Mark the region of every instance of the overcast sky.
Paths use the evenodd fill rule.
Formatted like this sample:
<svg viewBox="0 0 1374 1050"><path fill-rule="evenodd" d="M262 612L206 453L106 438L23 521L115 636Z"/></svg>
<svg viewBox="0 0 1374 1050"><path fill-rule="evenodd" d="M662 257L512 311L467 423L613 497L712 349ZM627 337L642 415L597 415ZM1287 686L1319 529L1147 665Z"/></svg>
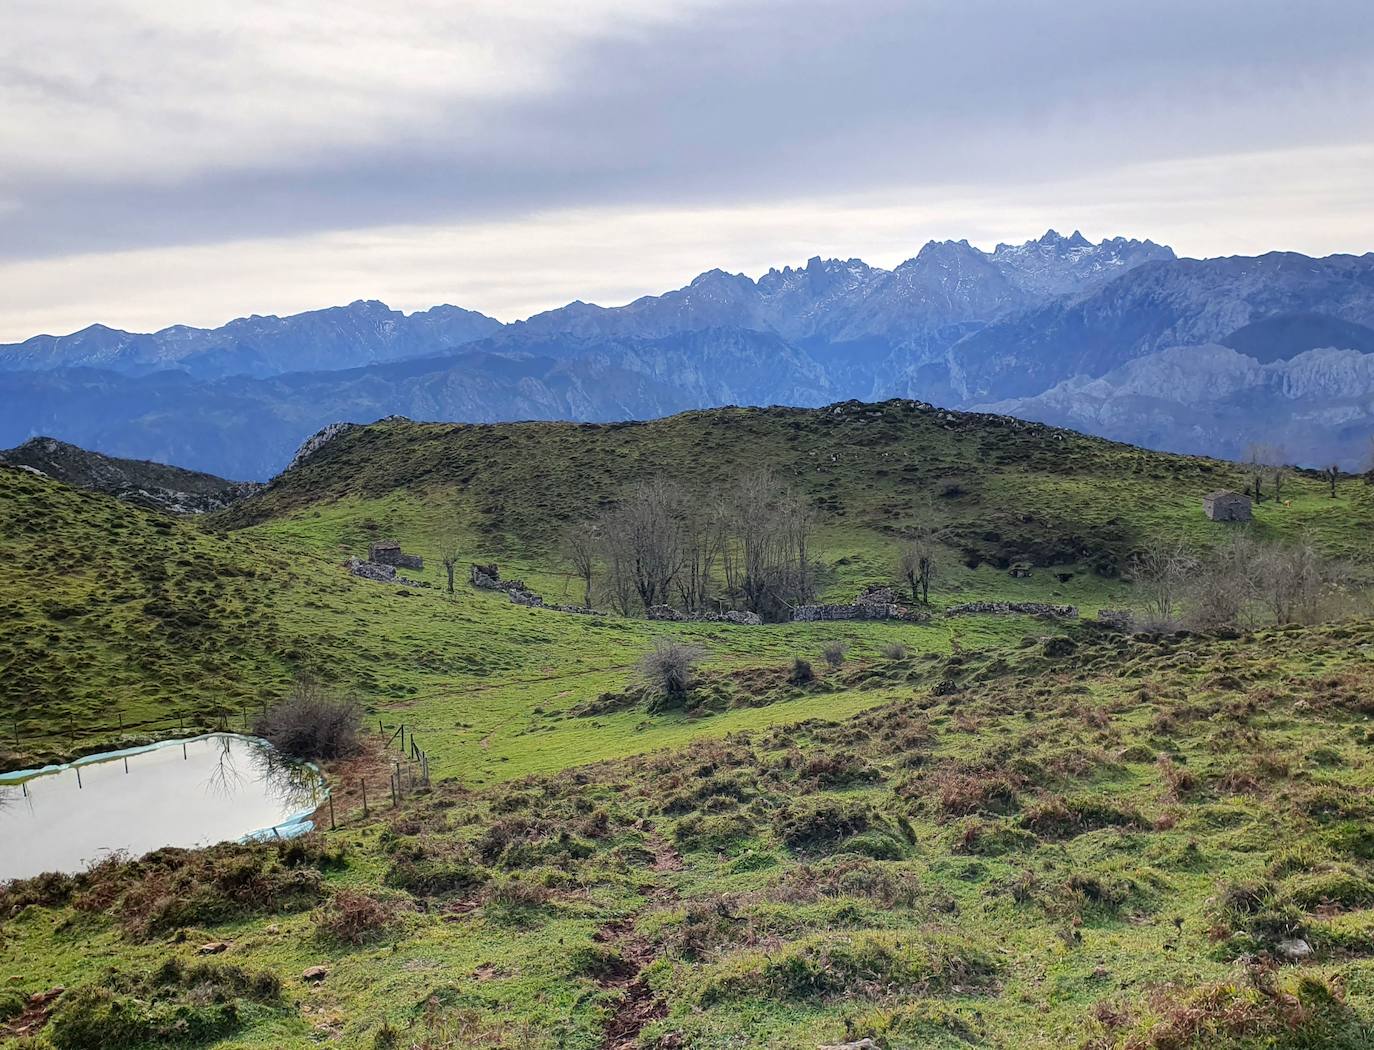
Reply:
<svg viewBox="0 0 1374 1050"><path fill-rule="evenodd" d="M894 266L932 238L966 238L984 248L1057 230L1154 238L1194 257L1289 249L1315 254L1374 251L1374 4L1367 0L871 0L726 3L702 0L6 0L0 43L0 341L74 330L95 321L143 331L178 322L213 325L246 313L284 313L375 297L407 311L449 301L509 320L577 298L611 304L679 285L713 265L754 274L820 253Z"/></svg>

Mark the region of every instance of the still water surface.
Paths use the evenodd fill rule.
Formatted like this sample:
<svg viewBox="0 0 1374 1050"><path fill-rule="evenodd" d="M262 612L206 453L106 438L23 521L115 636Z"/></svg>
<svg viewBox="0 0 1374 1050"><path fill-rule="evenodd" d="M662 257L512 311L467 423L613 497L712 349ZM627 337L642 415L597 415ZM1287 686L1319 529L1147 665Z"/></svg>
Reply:
<svg viewBox="0 0 1374 1050"><path fill-rule="evenodd" d="M286 761L262 740L230 734L215 734L182 741L173 741L128 754L96 755L70 766L0 778L0 881L51 871L75 872L119 850L136 857L162 846L198 847L260 833L288 835L309 829L309 814L325 798L322 781L314 767Z"/></svg>

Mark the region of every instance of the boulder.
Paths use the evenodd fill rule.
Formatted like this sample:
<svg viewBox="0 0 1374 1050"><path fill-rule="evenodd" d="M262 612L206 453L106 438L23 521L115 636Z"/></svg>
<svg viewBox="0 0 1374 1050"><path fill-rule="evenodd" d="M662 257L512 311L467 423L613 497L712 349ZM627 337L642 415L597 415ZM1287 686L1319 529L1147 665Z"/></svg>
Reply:
<svg viewBox="0 0 1374 1050"><path fill-rule="evenodd" d="M1313 953L1313 949L1305 939L1295 937L1281 939L1276 946L1278 954L1285 959L1292 962L1297 962L1309 958Z"/></svg>

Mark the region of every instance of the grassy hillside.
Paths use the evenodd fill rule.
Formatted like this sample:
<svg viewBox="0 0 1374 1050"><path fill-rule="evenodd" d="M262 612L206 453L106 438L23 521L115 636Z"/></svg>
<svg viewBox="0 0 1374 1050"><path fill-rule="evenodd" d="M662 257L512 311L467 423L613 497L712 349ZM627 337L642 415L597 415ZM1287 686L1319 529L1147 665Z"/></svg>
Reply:
<svg viewBox="0 0 1374 1050"><path fill-rule="evenodd" d="M1141 451L1033 425L894 403L815 410L722 410L622 426L448 426L392 420L346 433L260 494L211 519L175 520L19 470L0 467L0 761L10 768L132 740L240 721L306 675L365 704L373 753L331 768L341 829L302 843L175 851L0 891L1 1022L30 993L65 986L31 1047L203 1045L221 1047L793 1047L871 1037L882 1047L1300 1048L1374 1046L1374 803L1368 621L1213 637L1127 638L1081 623L989 616L910 623L667 624L530 609L464 585L445 595L438 540L457 535L465 560L495 560L554 600L576 596L551 541L637 479L663 473L700 492L755 466L769 466L819 507L817 554L827 595L848 598L861 584L894 582L896 537L916 523L934 524L945 547L934 603L990 597L1129 607L1137 595L1119 571L1151 537L1181 535L1201 547L1228 533L1201 516L1203 492L1244 483L1234 465ZM1257 511L1257 536L1315 538L1366 573L1374 497L1361 479L1342 479L1334 499L1318 477L1299 475ZM431 754L435 787L364 818L352 787L400 722ZM627 689L638 656L665 634L707 651L701 682L681 709L652 712ZM349 577L341 563L384 535L427 557L419 586L389 586ZM834 639L850 646L847 663L826 669L818 655ZM1314 953L1297 965L1283 957L1300 938ZM791 674L796 656L814 661L813 681ZM1007 575L1010 561L1035 563L1030 579Z"/></svg>
<svg viewBox="0 0 1374 1050"><path fill-rule="evenodd" d="M263 492L208 520L174 521L9 468L0 468L0 616L0 716L8 766L99 747L122 735L155 735L170 724L236 723L305 674L360 698L384 723L417 725L446 771L480 780L557 768L570 756L609 757L677 741L705 730L699 722L608 714L605 733L570 723L548 728L536 753L524 737L542 717L623 686L639 653L660 633L691 637L722 667L776 666L840 637L862 656L897 638L918 652L993 647L1051 628L1019 618L937 619L929 625L795 624L756 629L717 625L658 625L526 610L464 586L452 600L442 593L438 537L456 534L467 560L496 560L553 600L575 600L580 591L550 548L563 524L584 519L635 479L662 473L702 491L762 465L805 492L819 511L817 543L825 598L848 600L860 585L894 581L897 536L919 522L935 525L946 548L933 596L937 606L978 597L1072 602L1085 611L1133 604L1132 588L1116 572L1150 536L1182 534L1202 546L1228 531L1202 518L1201 493L1245 480L1235 465L1143 451L1011 419L944 412L908 401L813 409L717 410L627 425L526 424L475 426L386 421L345 433ZM1257 508L1256 533L1293 536L1310 529L1329 551L1367 560L1366 529L1374 517L1374 495L1360 479L1344 479L1332 500L1320 478L1298 475L1285 487L1286 506L1267 501ZM381 535L426 555L425 589L400 589L349 578L340 563ZM710 732L761 720L804 718L869 699L846 694L715 715ZM1014 560L1038 565L1031 579L1012 579L1003 569Z"/></svg>
<svg viewBox="0 0 1374 1050"><path fill-rule="evenodd" d="M1216 488L1243 488L1248 478L1237 464L1153 452L1011 418L950 412L907 400L875 404L847 403L823 409L725 409L688 413L652 422L616 424L424 424L392 419L343 434L260 494L231 508L220 518L229 529L249 526L329 551L356 550L373 534L397 535L427 553L440 533L458 533L479 553L511 561L532 576L560 569L550 549L561 526L590 519L633 481L662 475L697 493L719 492L747 471L766 467L805 496L820 513L821 551L833 595L850 595L858 584L892 579L897 539L916 525L933 526L947 549L941 593L952 598L1009 591L1001 570L1019 560L1075 574L1067 589L1048 572L1024 587L1034 594L1088 602L1124 598L1112 582L1131 554L1154 536L1178 536L1204 548L1226 533L1201 515L1201 496ZM1257 507L1254 532L1261 537L1312 533L1331 554L1368 561L1362 526L1374 523L1374 494L1358 479L1344 479L1334 500L1317 474L1298 472L1285 483L1285 506L1268 500Z"/></svg>
<svg viewBox="0 0 1374 1050"><path fill-rule="evenodd" d="M862 661L846 684L872 684L883 701L854 717L816 719L477 789L447 780L429 794L311 843L163 854L136 865L109 864L84 877L22 884L0 896L0 963L22 991L68 987L42 1037L58 1047L108 1046L114 1020L156 1047L169 1017L217 1047L314 1047L799 1047L870 1037L886 1048L1366 1048L1374 1038L1374 780L1369 623L1263 632L1245 639L1083 637L994 654ZM1282 961L1297 937L1313 951L1301 964ZM198 945L218 940L229 946L210 961L197 956Z"/></svg>

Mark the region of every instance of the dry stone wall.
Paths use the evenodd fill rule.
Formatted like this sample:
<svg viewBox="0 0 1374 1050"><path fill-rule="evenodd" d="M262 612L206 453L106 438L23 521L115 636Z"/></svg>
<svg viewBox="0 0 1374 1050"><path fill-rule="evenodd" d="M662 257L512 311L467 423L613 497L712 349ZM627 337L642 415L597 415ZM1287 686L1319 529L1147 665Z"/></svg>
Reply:
<svg viewBox="0 0 1374 1050"><path fill-rule="evenodd" d="M954 605L945 610L945 615L951 617L970 615L999 615L1020 614L1049 619L1076 619L1079 615L1077 607L1070 605L1060 605L1036 602L1003 602L981 601Z"/></svg>

